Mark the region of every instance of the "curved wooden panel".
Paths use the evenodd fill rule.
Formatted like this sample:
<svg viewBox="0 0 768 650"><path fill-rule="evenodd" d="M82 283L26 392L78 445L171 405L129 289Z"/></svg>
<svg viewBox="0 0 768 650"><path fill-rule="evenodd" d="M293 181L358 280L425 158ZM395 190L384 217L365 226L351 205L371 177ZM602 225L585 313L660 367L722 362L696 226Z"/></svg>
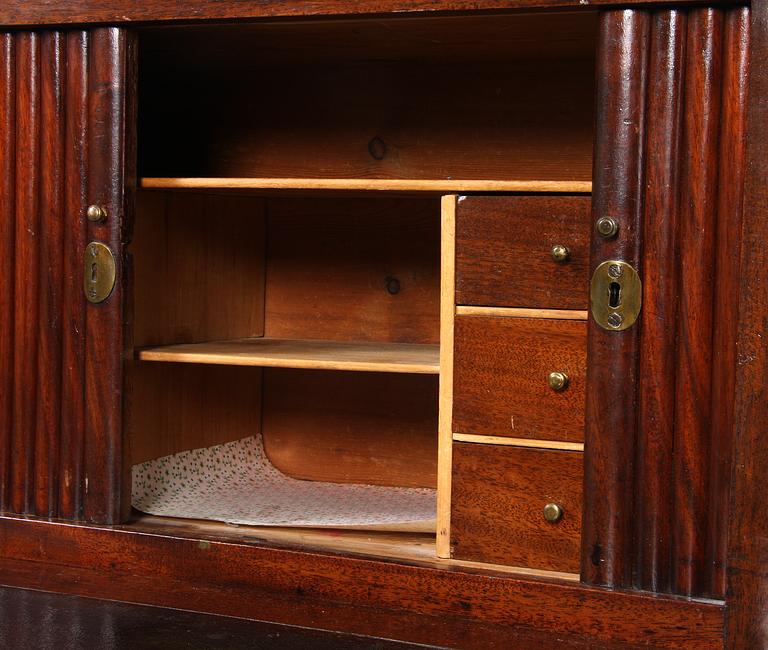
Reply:
<svg viewBox="0 0 768 650"><path fill-rule="evenodd" d="M599 59L605 72L600 76L598 133L593 197L594 217L609 214L620 221L620 234L613 242L596 241L591 252L596 263L616 256L640 264L645 304L638 325L622 333L605 332L589 323L585 496L582 579L598 584L700 596L723 597L729 509L727 483L731 457L735 359L734 334L740 280L737 266L743 178L748 9L698 8L641 13L632 10L604 14ZM642 232L635 216L642 213Z"/></svg>
<svg viewBox="0 0 768 650"><path fill-rule="evenodd" d="M677 260L675 252L679 241L678 196L670 189L678 186L682 99L679 91L683 73L687 16L684 11L661 11L653 17L650 50L648 93L646 184L643 220L643 272L644 287L638 406L638 444L636 482L643 487L636 509L638 569L637 584L642 588L655 591L668 591L671 585L672 507L673 483L668 479L672 471L675 398L675 365L668 362L676 355L676 330L669 325L676 320L678 288L666 279L675 276Z"/></svg>
<svg viewBox="0 0 768 650"><path fill-rule="evenodd" d="M627 585L631 579L633 550L632 506L634 499L633 471L636 430L636 394L638 347L638 332L636 327L620 332L607 332L590 319L588 329L588 363L585 442L585 505L582 538L582 579L588 583L609 586ZM608 215L619 221L619 234L613 239L593 238L590 259L591 271L606 259L622 259L639 267L647 63L650 17L646 11L616 10L602 14L598 50L597 126L593 186L593 219Z"/></svg>
<svg viewBox="0 0 768 650"><path fill-rule="evenodd" d="M685 76L680 202L679 292L679 309L676 321L678 332L674 453L675 464L674 569L674 592L690 595L706 592L704 562L707 529L709 456L710 438L709 413L711 395L714 264L718 166L717 162L721 92L723 14L719 9L692 10L689 19Z"/></svg>
<svg viewBox="0 0 768 650"><path fill-rule="evenodd" d="M4 315L0 331L0 511L80 520L86 511L93 522L116 522L124 511L120 504L123 473L121 461L122 307L119 290L104 304L87 308L82 288L83 253L87 235L105 241L121 256L125 177L134 149L126 145L125 132L130 42L123 30L97 29L92 32L32 31L0 34L0 306ZM87 234L85 212L89 201L108 205L109 223ZM94 361L86 378L86 340ZM90 430L86 429L86 413L97 414ZM86 311L98 314L86 323ZM90 467L84 467L84 453L90 460Z"/></svg>

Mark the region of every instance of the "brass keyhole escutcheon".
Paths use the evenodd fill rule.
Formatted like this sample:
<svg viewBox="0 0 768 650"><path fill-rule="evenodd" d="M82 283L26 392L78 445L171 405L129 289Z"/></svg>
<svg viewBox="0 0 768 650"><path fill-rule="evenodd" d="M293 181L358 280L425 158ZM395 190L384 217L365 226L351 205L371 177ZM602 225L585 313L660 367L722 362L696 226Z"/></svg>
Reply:
<svg viewBox="0 0 768 650"><path fill-rule="evenodd" d="M116 280L116 265L114 256L110 248L99 242L91 242L86 246L84 262L84 292L88 301L94 304L104 302L111 294L114 288Z"/></svg>
<svg viewBox="0 0 768 650"><path fill-rule="evenodd" d="M555 503L547 503L544 507L543 514L546 521L553 524L559 522L562 518L564 513L563 508L559 505Z"/></svg>
<svg viewBox="0 0 768 650"><path fill-rule="evenodd" d="M548 384L551 389L556 392L562 392L567 388L570 380L566 373L558 371L554 371L549 373L547 377Z"/></svg>
<svg viewBox="0 0 768 650"><path fill-rule="evenodd" d="M604 329L611 331L622 331L632 326L636 321L640 313L642 304L642 283L636 269L630 264L621 260L607 260L599 265L595 270L592 277L590 289L591 313L593 318L598 325Z"/></svg>

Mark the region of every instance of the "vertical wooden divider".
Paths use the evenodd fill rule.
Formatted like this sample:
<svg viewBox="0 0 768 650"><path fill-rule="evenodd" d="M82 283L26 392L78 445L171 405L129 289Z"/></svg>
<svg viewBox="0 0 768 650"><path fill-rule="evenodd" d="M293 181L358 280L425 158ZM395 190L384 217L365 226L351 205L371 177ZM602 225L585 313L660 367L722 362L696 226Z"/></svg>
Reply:
<svg viewBox="0 0 768 650"><path fill-rule="evenodd" d="M453 365L454 357L455 283L455 253L456 205L459 198L454 195L446 195L441 198L441 252L440 343L439 404L437 486L437 526L436 549L438 557L446 558L450 557L450 523L452 452Z"/></svg>

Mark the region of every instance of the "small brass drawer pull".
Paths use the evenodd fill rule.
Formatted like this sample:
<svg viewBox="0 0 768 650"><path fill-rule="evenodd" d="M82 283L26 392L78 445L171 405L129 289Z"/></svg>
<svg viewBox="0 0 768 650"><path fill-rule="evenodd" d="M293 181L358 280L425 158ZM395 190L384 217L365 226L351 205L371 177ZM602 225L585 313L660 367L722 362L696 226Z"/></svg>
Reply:
<svg viewBox="0 0 768 650"><path fill-rule="evenodd" d="M544 517L546 521L553 524L558 522L562 519L563 515L563 511L562 507L555 503L548 503L544 506L543 513Z"/></svg>
<svg viewBox="0 0 768 650"><path fill-rule="evenodd" d="M550 372L547 378L548 384L551 389L556 392L562 392L568 387L569 381L568 375L563 372L555 371L554 372Z"/></svg>
<svg viewBox="0 0 768 650"><path fill-rule="evenodd" d="M551 254L552 258L556 263L563 264L569 261L570 257L570 250L565 246L560 244L552 246L551 250Z"/></svg>

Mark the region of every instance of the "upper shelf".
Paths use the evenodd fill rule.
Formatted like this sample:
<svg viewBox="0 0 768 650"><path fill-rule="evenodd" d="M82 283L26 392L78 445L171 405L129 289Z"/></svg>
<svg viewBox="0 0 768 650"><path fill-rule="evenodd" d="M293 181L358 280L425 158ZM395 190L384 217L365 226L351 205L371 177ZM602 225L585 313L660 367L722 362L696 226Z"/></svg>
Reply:
<svg viewBox="0 0 768 650"><path fill-rule="evenodd" d="M555 180L451 180L381 179L295 178L141 178L141 187L147 189L185 189L194 190L217 189L227 189L261 191L283 190L298 191L329 191L421 193L517 192L548 193L591 193L592 185L591 181L575 180L571 181Z"/></svg>
<svg viewBox="0 0 768 650"><path fill-rule="evenodd" d="M439 346L422 344L375 343L293 339L249 338L236 340L163 346L139 350L138 359L145 361L154 361L267 367L423 374L439 374Z"/></svg>

